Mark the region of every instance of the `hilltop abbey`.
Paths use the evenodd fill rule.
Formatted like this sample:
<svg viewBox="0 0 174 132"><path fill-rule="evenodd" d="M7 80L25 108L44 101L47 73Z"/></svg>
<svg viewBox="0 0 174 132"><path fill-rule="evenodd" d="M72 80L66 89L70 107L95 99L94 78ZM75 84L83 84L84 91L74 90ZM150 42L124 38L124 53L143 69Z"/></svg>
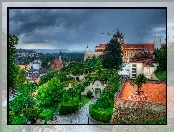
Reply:
<svg viewBox="0 0 174 132"><path fill-rule="evenodd" d="M123 63L124 63L128 62L129 68L129 77L132 78L136 78L140 73L144 73L148 79L153 78L154 72L155 71L156 71L158 64L157 60L156 60L154 55L152 54L155 48L160 48L166 45L167 44L163 44L159 43L161 42L160 38L155 38L155 43L153 44L146 43L144 44L125 44L124 41L124 35L121 33L120 33L118 29L117 30L116 34L113 35L113 39L117 39L117 41L121 44L121 48L123 53ZM89 57L102 55L107 45L108 44L100 44L100 45L95 47L95 52L88 52L88 47L87 45L87 50L84 55L84 61ZM158 45L157 43L158 41ZM160 47L159 46L160 44Z"/></svg>

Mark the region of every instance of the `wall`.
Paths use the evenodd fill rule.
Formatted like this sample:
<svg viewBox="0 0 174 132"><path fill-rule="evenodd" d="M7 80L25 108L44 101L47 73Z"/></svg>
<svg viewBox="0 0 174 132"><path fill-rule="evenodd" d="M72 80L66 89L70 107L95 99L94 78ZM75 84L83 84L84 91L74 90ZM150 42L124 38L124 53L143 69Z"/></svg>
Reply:
<svg viewBox="0 0 174 132"><path fill-rule="evenodd" d="M26 65L17 65L20 66L21 69L25 69L25 67L27 71L28 70L30 69L30 65L28 63L26 67Z"/></svg>
<svg viewBox="0 0 174 132"><path fill-rule="evenodd" d="M75 76L71 74L70 75L66 75L66 77L70 77L69 76L74 78L76 80L78 77L80 81L84 79L86 77L84 75L76 76Z"/></svg>
<svg viewBox="0 0 174 132"><path fill-rule="evenodd" d="M93 93L93 96L95 96L95 88L100 88L102 93L103 89L104 91L104 87L106 87L105 83L104 86L102 85L100 81L95 81L94 83L90 83L90 85L85 88L84 92L80 93L83 95L86 95L89 90ZM98 85L98 86L97 87L97 85Z"/></svg>
<svg viewBox="0 0 174 132"><path fill-rule="evenodd" d="M124 100L115 97L113 112L112 118L110 122L112 124L119 124L123 123L130 124L136 124L149 121L157 120L162 119L166 119L167 114L166 111L166 105L162 104L163 103L148 102Z"/></svg>
<svg viewBox="0 0 174 132"><path fill-rule="evenodd" d="M102 52L85 52L84 56L84 60L85 62L86 58L91 57L95 55L96 56L98 56L104 53Z"/></svg>
<svg viewBox="0 0 174 132"><path fill-rule="evenodd" d="M143 63L130 63L130 78L132 78L132 64L136 64L136 76L137 76L141 73L143 73Z"/></svg>
<svg viewBox="0 0 174 132"><path fill-rule="evenodd" d="M146 78L151 79L152 74L153 75L155 67L148 67L144 67L144 73L146 77ZM148 73L148 68L150 69L150 73Z"/></svg>
<svg viewBox="0 0 174 132"><path fill-rule="evenodd" d="M154 71L158 70L157 69L157 65L158 66L160 65L157 63L152 63L155 67L154 66Z"/></svg>

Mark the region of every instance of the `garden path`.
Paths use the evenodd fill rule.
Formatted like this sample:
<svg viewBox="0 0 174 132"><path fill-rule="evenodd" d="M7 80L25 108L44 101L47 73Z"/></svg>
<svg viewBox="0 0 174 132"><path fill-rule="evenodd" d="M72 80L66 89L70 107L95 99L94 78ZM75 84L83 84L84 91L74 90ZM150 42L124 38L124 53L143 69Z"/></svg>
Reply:
<svg viewBox="0 0 174 132"><path fill-rule="evenodd" d="M99 124L99 123L95 121L90 119L89 117L88 119L89 111L89 105L95 102L99 96L100 95L98 95L94 97L87 103L76 113L65 115L57 115L58 120L58 124L88 124L89 121L89 124Z"/></svg>

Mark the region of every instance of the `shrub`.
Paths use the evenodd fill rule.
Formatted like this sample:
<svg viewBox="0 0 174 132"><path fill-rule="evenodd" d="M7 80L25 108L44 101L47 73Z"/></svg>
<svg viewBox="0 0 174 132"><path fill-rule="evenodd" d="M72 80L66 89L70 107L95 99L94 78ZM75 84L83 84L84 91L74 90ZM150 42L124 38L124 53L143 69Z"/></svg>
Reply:
<svg viewBox="0 0 174 132"><path fill-rule="evenodd" d="M52 78L52 79L43 85L41 86L40 87L37 93L36 98L38 102L39 106L50 107L54 106L55 104L59 104L61 102L63 95L64 91L65 93L64 88L64 86L62 82L58 79L56 78Z"/></svg>
<svg viewBox="0 0 174 132"><path fill-rule="evenodd" d="M96 102L94 106L94 108L104 108L104 109L112 106L109 98L107 95L101 95L100 97Z"/></svg>
<svg viewBox="0 0 174 132"><path fill-rule="evenodd" d="M15 113L13 111L9 111L9 121L13 120L14 116L15 118Z"/></svg>
<svg viewBox="0 0 174 132"><path fill-rule="evenodd" d="M96 104L91 104L89 107L89 113L92 118L98 121L106 123L110 123L109 122L111 119L113 111L112 110L114 109L110 108L105 109L101 108L96 109L94 106Z"/></svg>
<svg viewBox="0 0 174 132"><path fill-rule="evenodd" d="M91 98L91 97L93 93L89 90L87 93L87 97L90 98Z"/></svg>
<svg viewBox="0 0 174 132"><path fill-rule="evenodd" d="M44 111L39 114L39 118L46 121L46 122L50 120L52 120L52 119L54 112L53 110L49 109L45 109Z"/></svg>
<svg viewBox="0 0 174 132"><path fill-rule="evenodd" d="M26 117L16 116L16 118L15 116L11 122L11 124L26 124L27 118Z"/></svg>
<svg viewBox="0 0 174 132"><path fill-rule="evenodd" d="M78 103L72 104L65 103L67 104L64 103L64 104L61 103L59 107L59 113L62 115L73 113L77 111L78 111Z"/></svg>

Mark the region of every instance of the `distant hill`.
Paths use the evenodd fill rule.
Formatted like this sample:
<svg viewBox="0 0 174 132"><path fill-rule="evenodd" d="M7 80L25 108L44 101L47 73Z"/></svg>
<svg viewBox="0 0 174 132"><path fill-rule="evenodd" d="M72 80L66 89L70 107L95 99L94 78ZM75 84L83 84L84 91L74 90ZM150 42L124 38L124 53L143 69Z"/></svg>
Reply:
<svg viewBox="0 0 174 132"><path fill-rule="evenodd" d="M32 52L33 51L37 53L41 53L45 54L50 53L50 54L57 53L61 53L59 52L66 53L73 53L74 52L83 53L86 51L84 50L70 50L72 51L65 49L17 49L18 52L25 52L23 51L28 52Z"/></svg>
<svg viewBox="0 0 174 132"><path fill-rule="evenodd" d="M46 54L47 53L52 53L50 54L55 53L60 53L60 52L64 53L68 53L70 51L66 49L31 49L34 51L38 53L42 53Z"/></svg>

